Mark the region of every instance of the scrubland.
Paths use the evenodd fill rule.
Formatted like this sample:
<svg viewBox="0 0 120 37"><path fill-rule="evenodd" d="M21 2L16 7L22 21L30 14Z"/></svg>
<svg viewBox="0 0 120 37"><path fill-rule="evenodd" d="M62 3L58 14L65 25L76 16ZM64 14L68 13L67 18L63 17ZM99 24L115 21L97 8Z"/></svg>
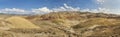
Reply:
<svg viewBox="0 0 120 37"><path fill-rule="evenodd" d="M0 15L0 37L120 37L120 15L113 14L99 13L84 12L72 11L63 11L59 12L53 12L41 15L33 15L29 16L25 15L26 16L17 15L13 15L5 14Z"/></svg>

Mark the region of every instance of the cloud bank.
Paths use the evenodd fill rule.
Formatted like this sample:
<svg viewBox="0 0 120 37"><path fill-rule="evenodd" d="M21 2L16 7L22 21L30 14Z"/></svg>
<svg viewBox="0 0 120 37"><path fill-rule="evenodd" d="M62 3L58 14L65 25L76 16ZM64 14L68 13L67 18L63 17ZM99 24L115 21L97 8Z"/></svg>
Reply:
<svg viewBox="0 0 120 37"><path fill-rule="evenodd" d="M13 14L31 14L29 13L37 14L41 14L53 12L64 11L79 11L81 9L77 8L74 8L70 6L66 5L68 4L63 4L63 6L61 7L49 9L48 7L43 7L34 9L28 10L21 9L17 8L10 8L0 9L0 13L4 13Z"/></svg>
<svg viewBox="0 0 120 37"><path fill-rule="evenodd" d="M46 7L41 7L43 8L33 9L30 11L36 14L40 14L52 12L52 10L51 10Z"/></svg>
<svg viewBox="0 0 120 37"><path fill-rule="evenodd" d="M120 0L97 0L95 1L99 4L97 5L102 5L99 7L105 10L103 11L108 11L108 13L119 14L120 14L120 7L119 3L120 5Z"/></svg>
<svg viewBox="0 0 120 37"><path fill-rule="evenodd" d="M96 0L98 4L102 4L107 0Z"/></svg>
<svg viewBox="0 0 120 37"><path fill-rule="evenodd" d="M63 6L64 4L64 6L57 8L56 8L51 9L56 12L59 11L79 11L80 10L79 6L78 8L74 8L70 6L68 6L68 5L64 3Z"/></svg>
<svg viewBox="0 0 120 37"><path fill-rule="evenodd" d="M16 13L14 14L23 14L28 11L25 10L16 8L4 8L6 9L2 9L1 8L0 13L5 13L12 14Z"/></svg>
<svg viewBox="0 0 120 37"><path fill-rule="evenodd" d="M10 8L0 9L0 13L14 14L43 14L52 12L65 11L75 11L88 12L92 12L96 13L100 12L109 13L120 14L119 11L120 13L120 9L115 9L103 8L101 7L97 9L80 9L79 7L75 8L71 6L69 6L65 3L64 2L63 6L56 8L49 9L48 7L43 7L29 10L27 10L16 8ZM104 5L105 1L106 0L97 0L98 3L103 3ZM115 12L117 13L114 13Z"/></svg>

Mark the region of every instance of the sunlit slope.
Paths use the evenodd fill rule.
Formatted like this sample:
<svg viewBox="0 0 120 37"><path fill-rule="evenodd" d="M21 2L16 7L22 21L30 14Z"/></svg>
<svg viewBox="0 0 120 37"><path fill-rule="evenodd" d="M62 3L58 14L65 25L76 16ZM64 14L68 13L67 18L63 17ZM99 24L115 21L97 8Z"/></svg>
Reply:
<svg viewBox="0 0 120 37"><path fill-rule="evenodd" d="M90 19L83 23L84 24L86 24L95 25L93 24L98 25L115 25L120 24L120 20L114 19L101 18L92 18Z"/></svg>
<svg viewBox="0 0 120 37"><path fill-rule="evenodd" d="M110 36L112 36L118 34L120 34L120 15L113 14L97 13L81 12L74 12L68 11L70 12L55 12L41 15L25 16L26 17L21 16L17 17L19 16L15 16L5 19L6 26L5 24L6 27L10 27L12 28L7 31L14 32L15 34L18 33L19 36L23 37L27 35L30 37L33 36L37 37L38 36L43 37L44 35L50 37L65 37L63 36L67 37L65 36L71 37L75 37L73 36L80 37L78 36L83 37L91 37L95 35L102 37L103 36L107 36L105 37ZM32 28L36 28L36 29L32 29ZM37 29L38 28L40 27L40 29ZM2 28L3 25L1 25ZM1 24L2 24L4 23L0 23ZM25 33L26 35L23 34ZM33 34L35 35L30 35ZM14 35L16 36L18 35L16 35ZM22 36L21 35L22 33ZM41 35L38 35L39 34Z"/></svg>
<svg viewBox="0 0 120 37"><path fill-rule="evenodd" d="M119 25L120 24L120 20L116 19L112 19L102 18L92 18L88 19L84 19L87 21L81 22L78 24L72 27L76 28L80 28L89 27L96 25L109 26Z"/></svg>
<svg viewBox="0 0 120 37"><path fill-rule="evenodd" d="M108 18L119 19L120 16L118 15L112 14L98 13L85 12L81 12L71 11L65 11L61 12L53 12L42 15L35 15L26 17L26 19L35 20L48 20L57 19L61 19L74 20L79 20L93 18Z"/></svg>
<svg viewBox="0 0 120 37"><path fill-rule="evenodd" d="M21 17L14 16L14 17L7 18L6 21L7 21L12 24L8 25L12 28L40 28L31 22Z"/></svg>
<svg viewBox="0 0 120 37"><path fill-rule="evenodd" d="M37 20L38 23L37 24L40 22L44 21L48 21L54 23L58 25L62 25L68 27L75 26L73 25L78 25L79 22L80 26L82 25L86 27L88 26L99 25L105 25L105 26L109 25L107 26L112 25L116 25L120 23L120 19L119 21L120 16L115 14L111 14L101 13L97 13L85 12L81 12L67 11L63 12L65 11L61 12L52 12L47 14L41 15L39 15L29 16L25 18L28 19L28 20L36 22ZM48 23L47 22L47 24L48 24Z"/></svg>

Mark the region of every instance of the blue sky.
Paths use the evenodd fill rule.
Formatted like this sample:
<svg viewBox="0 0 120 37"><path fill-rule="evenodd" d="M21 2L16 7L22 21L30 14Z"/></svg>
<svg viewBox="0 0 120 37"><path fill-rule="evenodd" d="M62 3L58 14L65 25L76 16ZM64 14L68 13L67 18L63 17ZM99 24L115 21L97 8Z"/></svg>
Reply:
<svg viewBox="0 0 120 37"><path fill-rule="evenodd" d="M0 13L13 13L17 14L15 13L19 14L23 14L36 13L36 14L41 13L47 13L55 11L83 11L98 12L103 12L116 13L120 13L120 7L119 3L120 5L120 0L0 0Z"/></svg>
<svg viewBox="0 0 120 37"><path fill-rule="evenodd" d="M98 6L94 1L90 0L0 0L0 8L15 8L26 9L37 8L46 7L50 8L54 8L58 7L63 6L64 3L66 3L66 4L71 6L74 7L87 8L91 8L89 9L93 8L97 8Z"/></svg>

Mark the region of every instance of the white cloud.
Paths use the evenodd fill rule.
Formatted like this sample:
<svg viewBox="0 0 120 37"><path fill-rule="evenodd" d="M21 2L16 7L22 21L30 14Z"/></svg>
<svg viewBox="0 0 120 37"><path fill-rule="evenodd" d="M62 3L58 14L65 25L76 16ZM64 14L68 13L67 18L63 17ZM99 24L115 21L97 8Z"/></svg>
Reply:
<svg viewBox="0 0 120 37"><path fill-rule="evenodd" d="M68 6L65 2L64 5L64 7L66 8L70 8L72 7Z"/></svg>
<svg viewBox="0 0 120 37"><path fill-rule="evenodd" d="M28 14L32 13L37 14L42 14L51 12L56 11L54 12L63 11L80 11L80 9L78 8L74 8L70 6L66 5L68 4L63 4L64 6L56 8L50 9L46 7L39 8L28 10L30 11L27 10L15 8L10 8L0 9L0 13L4 13L15 14Z"/></svg>
<svg viewBox="0 0 120 37"><path fill-rule="evenodd" d="M28 14L32 13L37 14L42 14L51 12L56 11L56 12L59 11L75 11L88 12L92 12L96 13L101 12L107 12L105 13L110 12L110 10L105 8L93 9L81 9L80 11L80 8L75 8L68 6L64 4L64 6L63 7L55 8L51 9L51 10L46 7L38 8L39 9L34 9L30 10L30 11L16 8L8 8L2 9L1 8L0 13L4 13L15 14ZM118 10L120 9L116 9ZM119 11L119 12L120 12L120 11Z"/></svg>
<svg viewBox="0 0 120 37"><path fill-rule="evenodd" d="M106 13L119 14L120 14L120 7L119 3L120 5L120 0L94 0L97 1L98 5L100 5L101 8L98 8L99 11Z"/></svg>
<svg viewBox="0 0 120 37"><path fill-rule="evenodd" d="M101 13L114 14L119 14L120 16L120 9L111 9L103 8L99 8L97 9L83 9L79 11L84 12L88 12L97 13Z"/></svg>
<svg viewBox="0 0 120 37"><path fill-rule="evenodd" d="M57 8L53 8L53 11L79 11L81 9L79 8L74 8L70 6L68 6L68 5L64 3L63 6L64 4L64 6Z"/></svg>
<svg viewBox="0 0 120 37"><path fill-rule="evenodd" d="M1 11L10 12L8 11L13 12L25 12L25 10L14 8L9 9L11 8L4 8L6 9L2 9Z"/></svg>
<svg viewBox="0 0 120 37"><path fill-rule="evenodd" d="M79 11L83 12L89 12L91 10L89 9L83 9Z"/></svg>
<svg viewBox="0 0 120 37"><path fill-rule="evenodd" d="M2 9L1 8L0 13L10 13L10 14L12 13L15 14L13 13L17 14L21 14L27 12L25 10L16 8L4 8L6 9Z"/></svg>
<svg viewBox="0 0 120 37"><path fill-rule="evenodd" d="M96 0L98 4L102 4L108 0Z"/></svg>
<svg viewBox="0 0 120 37"><path fill-rule="evenodd" d="M42 14L52 12L65 11L79 11L81 9L77 8L74 8L70 6L66 5L68 4L63 4L64 6L56 8L48 9L50 8L44 7L36 9L32 9L32 12L36 14Z"/></svg>
<svg viewBox="0 0 120 37"><path fill-rule="evenodd" d="M46 13L52 12L52 10L51 10L46 7L41 7L43 8L33 9L32 8L32 12L36 13L34 14Z"/></svg>
<svg viewBox="0 0 120 37"><path fill-rule="evenodd" d="M105 2L105 0L96 0L99 2Z"/></svg>
<svg viewBox="0 0 120 37"><path fill-rule="evenodd" d="M110 12L110 10L105 8L99 8L97 9L83 9L79 11L84 12L88 12L99 13L99 12L108 13Z"/></svg>
<svg viewBox="0 0 120 37"><path fill-rule="evenodd" d="M28 10L21 9L15 8L10 8L0 9L0 13L4 13L17 14L29 14L33 13L36 14L40 14L49 13L55 11L55 12L62 11L75 11L88 12L92 12L96 13L100 12L109 13L120 14L120 9L113 9L105 8L91 9L80 9L79 7L75 8L67 5L68 4L63 4L63 6L61 7L50 9L46 7L39 8ZM99 1L100 1L101 0L99 0Z"/></svg>

